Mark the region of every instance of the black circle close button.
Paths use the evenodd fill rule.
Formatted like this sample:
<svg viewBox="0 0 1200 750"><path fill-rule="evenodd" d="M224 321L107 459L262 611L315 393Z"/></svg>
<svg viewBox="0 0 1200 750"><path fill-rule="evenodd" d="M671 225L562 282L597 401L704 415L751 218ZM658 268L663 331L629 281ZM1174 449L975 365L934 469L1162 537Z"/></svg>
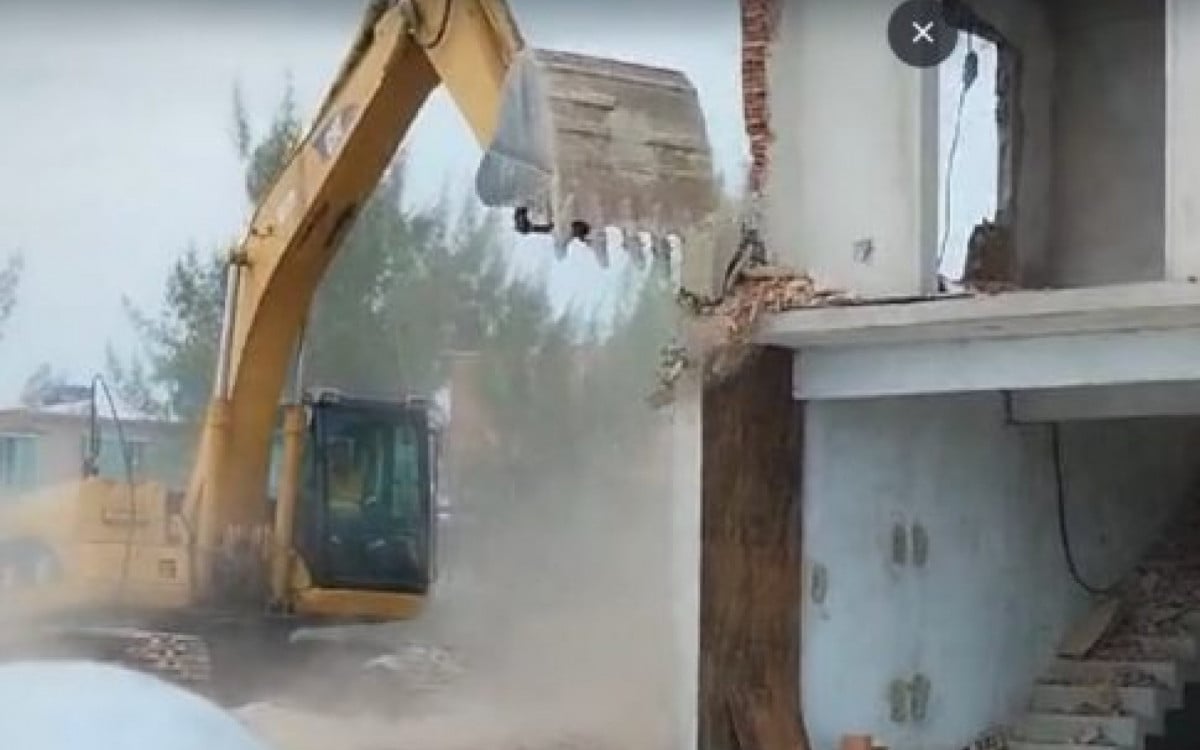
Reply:
<svg viewBox="0 0 1200 750"><path fill-rule="evenodd" d="M908 65L921 68L933 67L945 61L952 53L958 42L958 30L948 25L944 18L942 4L939 0L908 0L896 8L889 20L888 29L889 44L898 58Z"/></svg>

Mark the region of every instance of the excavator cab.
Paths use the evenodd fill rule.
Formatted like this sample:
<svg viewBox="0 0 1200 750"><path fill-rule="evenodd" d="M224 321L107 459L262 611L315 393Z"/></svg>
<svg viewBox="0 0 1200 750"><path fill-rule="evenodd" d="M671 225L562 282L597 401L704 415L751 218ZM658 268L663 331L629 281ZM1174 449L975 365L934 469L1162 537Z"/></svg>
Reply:
<svg viewBox="0 0 1200 750"><path fill-rule="evenodd" d="M435 447L428 406L423 402L388 402L323 394L306 399L309 419L294 537L295 545L316 587L419 595L427 592L432 582L436 526Z"/></svg>

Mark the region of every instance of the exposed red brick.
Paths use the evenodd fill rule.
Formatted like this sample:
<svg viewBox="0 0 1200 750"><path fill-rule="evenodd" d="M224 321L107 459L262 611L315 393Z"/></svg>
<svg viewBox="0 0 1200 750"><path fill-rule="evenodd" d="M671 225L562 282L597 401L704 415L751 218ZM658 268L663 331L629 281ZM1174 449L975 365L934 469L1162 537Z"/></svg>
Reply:
<svg viewBox="0 0 1200 750"><path fill-rule="evenodd" d="M751 160L749 187L753 193L761 192L769 162L769 146L773 138L770 123L768 54L778 25L780 0L741 0L742 66L743 105L746 132L750 142Z"/></svg>

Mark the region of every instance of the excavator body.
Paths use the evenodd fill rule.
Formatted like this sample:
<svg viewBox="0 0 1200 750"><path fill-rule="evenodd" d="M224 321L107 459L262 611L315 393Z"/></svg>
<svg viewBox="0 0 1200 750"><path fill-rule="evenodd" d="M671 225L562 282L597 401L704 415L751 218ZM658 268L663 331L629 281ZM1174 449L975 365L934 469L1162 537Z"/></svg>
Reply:
<svg viewBox="0 0 1200 750"><path fill-rule="evenodd" d="M92 657L104 655L183 683L208 683L212 671L210 642L229 635L261 642L265 633L309 625L403 620L417 615L435 579L440 431L434 406L422 400L384 401L349 397L328 389L306 395L302 408L283 412L284 429L295 428L294 415L302 415L302 440L276 440L277 444L301 446L297 471L284 449L275 451L260 523L226 536L213 573L223 582L218 599L198 600L193 595L195 579L180 494L158 483L91 477L26 498L1 517L4 535L0 539L0 596L5 614L0 616L0 654L25 657L58 653ZM279 514L289 513L295 533L287 545L274 544L269 534ZM273 549L284 549L283 580L271 581ZM294 492L295 505L287 510L280 505L280 492ZM272 596L272 589L287 592L286 598Z"/></svg>
<svg viewBox="0 0 1200 750"><path fill-rule="evenodd" d="M0 507L0 653L18 654L84 651L188 682L207 680L213 669L212 634L285 630L297 625L404 620L418 616L435 583L437 434L428 403L411 399L390 403L285 387L302 382L303 334L314 293L355 216L380 181L421 105L439 84L445 86L484 151L475 186L484 205L512 209L516 231L551 234L559 250L589 245L604 263L614 235L638 263L649 253L673 263L717 204L710 153L696 90L678 71L527 47L503 0L377 0L369 4L361 29L311 126L256 209L241 243L229 256L224 310L213 389L188 485L179 491L148 480L112 481L91 476Z"/></svg>

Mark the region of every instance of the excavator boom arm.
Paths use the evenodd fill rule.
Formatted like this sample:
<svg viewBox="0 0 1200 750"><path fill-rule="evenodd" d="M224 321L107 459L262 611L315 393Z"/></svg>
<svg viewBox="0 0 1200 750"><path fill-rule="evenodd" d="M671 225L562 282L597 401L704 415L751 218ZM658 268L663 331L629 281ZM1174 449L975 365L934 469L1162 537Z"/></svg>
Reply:
<svg viewBox="0 0 1200 750"><path fill-rule="evenodd" d="M417 42L399 5L373 3L352 50L310 130L294 150L285 168L257 207L241 245L230 260L225 319L214 392L184 508L198 537L194 540L196 584L208 589L209 560L229 527L253 527L261 519L261 494L269 461L270 434L274 428L280 396L314 293L359 209L371 195L417 113L440 80L425 51Z"/></svg>
<svg viewBox="0 0 1200 750"><path fill-rule="evenodd" d="M428 464L436 449L412 449L428 431L427 413L419 403L385 404L347 398L289 399L282 412L283 451L273 519L266 499L271 447L288 370L298 353L314 294L348 230L380 181L424 101L443 84L484 150L475 189L485 206L513 208L516 231L546 231L561 251L567 240L581 240L605 260L605 238L618 235L636 263L646 250L661 261L682 246L678 242L711 213L716 197L705 128L695 90L678 71L526 47L504 0L373 0L347 56L314 120L252 216L243 239L231 255L214 391L181 510L176 494L154 480L125 483L89 475L80 482L42 488L30 502L12 503L0 513L0 542L35 543L40 559L55 561L50 578L21 581L5 590L5 611L19 612L19 641L32 632L36 654L47 632L33 624L56 622L47 640L98 649L95 654L189 680L209 672L205 639L175 631L216 624L223 632L229 613L264 614L264 608L322 620L405 619L418 613L431 581L432 544L392 544L394 533L353 544L342 531L380 522L379 503L363 503L360 514L335 517L330 487L300 488L307 471L328 469L338 435L351 424L380 437L364 449L404 467L399 473L424 510L432 503ZM435 538L436 521L426 512L420 534ZM170 632L142 629L148 618Z"/></svg>
<svg viewBox="0 0 1200 750"><path fill-rule="evenodd" d="M377 0L370 5L357 38L312 125L255 212L240 247L232 254L221 352L213 398L184 507L193 530L194 568L200 589L207 589L210 557L230 528L252 528L261 521L270 445L281 394L315 291L350 226L382 177L424 101L443 83L481 146L488 150L477 182L489 205L528 206L558 218L558 238L587 238L579 227L614 225L632 230L638 211L649 217L653 229L682 231L685 219L702 217L714 200L707 142L694 90L679 73L607 61L597 68L583 63L583 56L537 56L526 47L503 0ZM587 194L582 175L602 178L605 171L630 173L625 182L601 179L606 194ZM622 110L620 100L641 98L640 109ZM639 208L628 199L638 196L661 196Z"/></svg>

